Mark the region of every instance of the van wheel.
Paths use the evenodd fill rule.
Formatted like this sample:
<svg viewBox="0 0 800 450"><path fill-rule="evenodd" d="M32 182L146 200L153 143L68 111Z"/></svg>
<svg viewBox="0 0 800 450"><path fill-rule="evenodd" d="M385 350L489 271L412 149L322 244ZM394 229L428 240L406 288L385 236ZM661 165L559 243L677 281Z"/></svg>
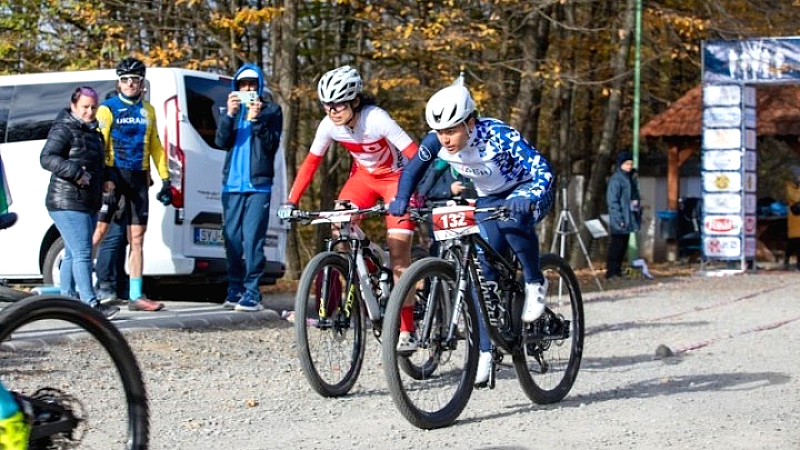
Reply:
<svg viewBox="0 0 800 450"><path fill-rule="evenodd" d="M43 282L47 285L60 285L60 265L64 255L64 240L59 236L51 245L46 253L42 269L43 273Z"/></svg>

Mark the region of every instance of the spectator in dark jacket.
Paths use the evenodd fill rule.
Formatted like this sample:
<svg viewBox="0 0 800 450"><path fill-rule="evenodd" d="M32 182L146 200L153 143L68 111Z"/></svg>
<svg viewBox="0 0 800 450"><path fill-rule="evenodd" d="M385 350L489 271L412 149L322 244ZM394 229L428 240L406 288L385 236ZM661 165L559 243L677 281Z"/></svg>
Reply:
<svg viewBox="0 0 800 450"><path fill-rule="evenodd" d="M46 206L64 242L64 257L61 264L60 282L62 294L75 297L74 287L82 301L97 309L110 319L120 308L100 304L92 286L92 264L91 259L93 231L105 181L109 181L110 172L105 168L104 160L105 156L102 136L98 131L96 116L98 105L98 95L91 87L79 87L72 93L70 106L59 113L54 122L40 156L41 167L52 172L46 198Z"/></svg>
<svg viewBox="0 0 800 450"><path fill-rule="evenodd" d="M632 155L627 151L622 151L617 158L616 170L609 180L607 190L607 202L609 215L610 239L607 261L606 279L622 276L621 266L630 237L631 233L639 231L640 225L640 196L638 182L634 175Z"/></svg>
<svg viewBox="0 0 800 450"><path fill-rule="evenodd" d="M259 283L266 261L263 249L268 225L271 190L274 173L274 161L281 135L282 125L282 112L278 105L263 98L264 78L260 68L252 64L245 64L237 72L232 82L233 92L229 94L226 114L221 114L215 138L216 146L228 151L223 169L222 192L223 218L223 234L228 265L228 288L223 307L240 311L258 311L263 309L259 287ZM243 103L242 98L247 99L249 91L257 93L251 102Z"/></svg>

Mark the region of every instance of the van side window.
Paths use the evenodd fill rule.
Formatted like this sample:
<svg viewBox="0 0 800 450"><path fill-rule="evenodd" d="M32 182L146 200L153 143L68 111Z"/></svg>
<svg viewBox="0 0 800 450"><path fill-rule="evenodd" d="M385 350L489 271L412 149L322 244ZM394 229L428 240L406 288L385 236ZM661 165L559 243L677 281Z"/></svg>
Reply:
<svg viewBox="0 0 800 450"><path fill-rule="evenodd" d="M207 144L213 148L218 148L213 144L220 112L226 108L228 95L231 89L229 80L224 79L218 80L212 80L198 77L186 76L185 81L189 122Z"/></svg>
<svg viewBox="0 0 800 450"><path fill-rule="evenodd" d="M0 87L0 143L4 143L6 140L7 125L11 102L13 88L9 86L4 87Z"/></svg>
<svg viewBox="0 0 800 450"><path fill-rule="evenodd" d="M60 110L69 106L71 92L77 87L84 85L90 86L99 92L105 92L115 87L116 80L107 80L103 81L96 81L61 83L47 83L32 85L19 85L15 87L10 114L8 118L6 143L46 139L53 121Z"/></svg>

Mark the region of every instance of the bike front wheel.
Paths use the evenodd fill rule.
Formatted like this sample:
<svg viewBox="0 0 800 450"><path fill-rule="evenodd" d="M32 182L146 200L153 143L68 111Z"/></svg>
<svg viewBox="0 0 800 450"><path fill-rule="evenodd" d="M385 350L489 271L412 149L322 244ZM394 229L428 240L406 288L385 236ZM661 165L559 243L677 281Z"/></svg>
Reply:
<svg viewBox="0 0 800 450"><path fill-rule="evenodd" d="M537 320L523 327L524 342L521 351L513 354L513 360L518 379L526 395L536 404L547 404L560 401L567 395L574 383L578 373L582 357L584 333L584 316L581 291L574 273L568 264L561 258L553 254L544 254L540 260L541 271L550 284L545 298L546 306L545 313Z"/></svg>
<svg viewBox="0 0 800 450"><path fill-rule="evenodd" d="M121 448L140 450L148 448L149 432L149 412L146 392L140 369L128 344L118 329L95 310L76 300L60 296L43 295L26 298L0 312L0 378L7 389L19 396L24 410L32 414L32 426L29 449L67 448L98 449Z"/></svg>
<svg viewBox="0 0 800 450"><path fill-rule="evenodd" d="M348 262L341 254L334 252L323 252L312 258L304 270L299 283L295 303L294 327L299 359L305 376L312 388L323 397L336 397L346 395L357 381L363 362L366 343L366 320L356 279L352 281L348 293Z"/></svg>
<svg viewBox="0 0 800 450"><path fill-rule="evenodd" d="M472 302L465 298L456 307L458 287L454 265L439 258L426 258L411 265L400 279L391 294L384 319L382 348L383 366L392 398L399 411L411 424L424 429L433 429L448 426L456 420L467 404L472 392L478 357L477 329L474 325L478 317ZM397 345L399 338L401 313L405 299L415 297L419 303L424 300L425 305L423 316L415 320L418 349L410 355L397 352ZM454 316L456 328L449 330Z"/></svg>

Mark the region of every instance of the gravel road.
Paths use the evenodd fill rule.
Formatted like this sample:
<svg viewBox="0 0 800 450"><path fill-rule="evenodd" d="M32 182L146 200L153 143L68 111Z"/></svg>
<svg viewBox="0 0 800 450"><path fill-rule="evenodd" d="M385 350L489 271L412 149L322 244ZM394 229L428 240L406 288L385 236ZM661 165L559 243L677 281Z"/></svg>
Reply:
<svg viewBox="0 0 800 450"><path fill-rule="evenodd" d="M475 391L460 419L452 427L431 431L418 430L405 421L394 407L383 378L378 343L370 337L367 360L358 383L349 397L323 400L308 387L296 358L291 324L272 314L261 324L234 329L139 331L128 335L146 376L152 411L153 449L227 448L232 449L298 448L303 449L416 449L423 448L518 449L573 448L596 449L800 449L800 399L798 357L800 350L800 274L785 271L724 277L695 277L652 282L644 286L584 294L587 329L583 363L576 384L565 400L555 405L541 406L530 403L518 386L512 366L501 369L496 389ZM660 344L668 347L675 355L662 358L655 355Z"/></svg>

